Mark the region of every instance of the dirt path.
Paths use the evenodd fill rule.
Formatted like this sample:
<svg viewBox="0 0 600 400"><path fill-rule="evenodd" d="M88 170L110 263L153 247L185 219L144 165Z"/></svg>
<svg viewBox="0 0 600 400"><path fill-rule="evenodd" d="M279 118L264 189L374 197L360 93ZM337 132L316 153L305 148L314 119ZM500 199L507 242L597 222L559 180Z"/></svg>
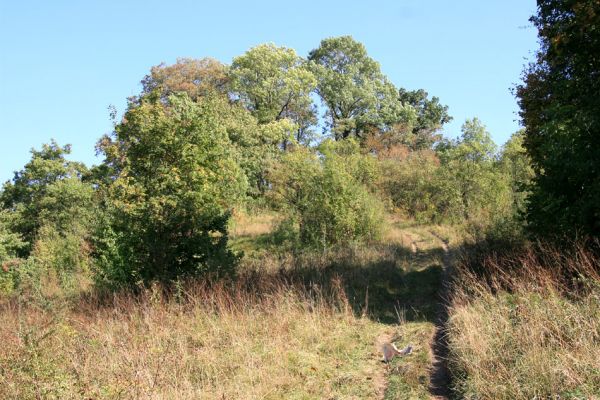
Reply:
<svg viewBox="0 0 600 400"><path fill-rule="evenodd" d="M447 303L449 287L449 275L451 272L451 255L447 241L442 238L433 232L430 233L441 241L444 253L443 258L443 269L438 309L435 322L436 330L431 345L431 350L433 358L432 367L430 374L430 382L429 391L432 398L438 400L445 399L449 399L451 392L450 388L451 384L451 376L447 365L448 353L449 353L446 332L446 326L448 319Z"/></svg>
<svg viewBox="0 0 600 400"><path fill-rule="evenodd" d="M400 290L394 294L399 297L398 304L404 307L417 307L412 309L415 313L408 322L403 319L396 331L403 336L396 337L388 330L380 335L376 340L377 354L381 355L381 343L395 341L399 343L415 345L415 355L383 367L374 380L379 399L429 398L438 399L449 399L451 383L446 360L448 353L445 330L448 317L446 303L449 287L449 276L451 272L451 253L447 241L428 227L401 227L391 236L391 240L409 252L404 254L404 263L409 264L402 275ZM442 265L441 279L439 273L440 260ZM439 249L443 250L441 259ZM419 314L420 310L427 314ZM410 374L404 375L410 369ZM423 352L418 356L419 351Z"/></svg>

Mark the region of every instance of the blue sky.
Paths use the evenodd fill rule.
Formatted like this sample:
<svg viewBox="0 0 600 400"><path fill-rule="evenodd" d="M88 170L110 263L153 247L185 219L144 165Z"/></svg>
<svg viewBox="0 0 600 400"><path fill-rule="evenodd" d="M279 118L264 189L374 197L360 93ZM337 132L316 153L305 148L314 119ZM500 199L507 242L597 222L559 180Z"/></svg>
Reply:
<svg viewBox="0 0 600 400"><path fill-rule="evenodd" d="M112 130L107 107L113 104L121 114L129 97L141 91L139 82L152 66L162 62L173 63L177 57L214 57L226 63L252 46L266 42L292 47L304 56L325 37L349 34L366 45L371 56L380 62L383 71L397 86L413 89L423 88L449 106L454 121L446 128L446 136L457 136L465 119L477 116L485 123L497 143L502 144L518 127L517 104L509 89L519 81L523 66L537 48L536 33L527 20L535 11L535 0L447 0L295 1L157 1L151 0L55 1L0 0L0 181L5 181L29 159L29 149L55 138L61 144L72 143L74 158L89 165L99 162L94 153L94 144L101 135Z"/></svg>

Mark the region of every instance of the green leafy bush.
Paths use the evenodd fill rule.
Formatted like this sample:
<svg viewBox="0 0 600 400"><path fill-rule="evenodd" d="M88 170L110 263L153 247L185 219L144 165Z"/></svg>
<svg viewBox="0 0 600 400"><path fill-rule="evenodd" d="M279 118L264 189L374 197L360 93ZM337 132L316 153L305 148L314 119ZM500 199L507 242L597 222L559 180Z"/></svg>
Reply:
<svg viewBox="0 0 600 400"><path fill-rule="evenodd" d="M101 274L100 279L111 284L133 283L175 279L181 276L230 271L235 258L228 248L227 222L230 208L245 194L247 183L244 174L236 160L236 151L230 140L226 127L220 123L218 100L209 97L193 102L185 95L169 96L167 105L156 96L144 97L139 104L132 104L111 138L106 138L100 146L107 158L105 162L116 172L113 181L106 191L106 225L97 232L107 236L97 238L97 257L102 266L107 267Z"/></svg>
<svg viewBox="0 0 600 400"><path fill-rule="evenodd" d="M95 212L94 190L91 184L81 181L87 169L82 164L68 161L64 158L70 151L70 146L60 147L54 141L43 146L41 151L32 150L32 157L22 170L15 174L15 178L4 185L0 198L3 207L0 212L0 262L2 266L1 291L6 294L25 294L29 297L43 297L53 291L51 287L58 289L52 294L61 294L68 287L75 290L74 278L82 273L89 271L89 232L92 226Z"/></svg>
<svg viewBox="0 0 600 400"><path fill-rule="evenodd" d="M384 209L382 204L369 190L367 184L374 180L375 174L374 164L369 160L370 156L360 155L356 144L352 141L348 143L340 142L327 142L321 147L323 151L317 154L303 148L287 153L271 172L272 191L270 195L280 207L287 211L289 218L297 222L300 243L305 246L325 248L331 246L378 239L382 233Z"/></svg>
<svg viewBox="0 0 600 400"><path fill-rule="evenodd" d="M445 192L441 190L440 162L432 151L403 151L399 148L394 151L380 158L381 175L379 184L383 195L388 198L393 208L403 214L421 221L440 221L444 219Z"/></svg>

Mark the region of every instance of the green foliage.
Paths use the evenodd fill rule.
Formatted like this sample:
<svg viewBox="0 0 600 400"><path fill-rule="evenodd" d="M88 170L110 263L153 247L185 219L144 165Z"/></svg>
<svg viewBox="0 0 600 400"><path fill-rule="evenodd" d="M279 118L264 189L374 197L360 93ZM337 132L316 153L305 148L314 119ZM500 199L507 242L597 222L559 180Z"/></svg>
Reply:
<svg viewBox="0 0 600 400"><path fill-rule="evenodd" d="M367 159L371 156L362 156L354 152L359 149L357 143L352 142L338 146L330 141L321 146L324 152L318 155L305 149L300 148L286 154L270 175L273 187L271 194L278 204L286 210L290 218L297 222L301 245L324 248L334 245L344 245L352 242L371 241L380 238L383 226L383 206L365 186L372 180L371 164Z"/></svg>
<svg viewBox="0 0 600 400"><path fill-rule="evenodd" d="M143 98L139 105L132 104L125 115L122 123L116 126L113 136L101 145L109 165L118 173L107 192L108 227L101 229L109 236L98 241L99 261L119 261L117 265L124 269L115 274L114 265L104 269L100 279L114 283L148 282L155 279L168 280L184 275L191 275L209 272L224 272L232 268L234 257L227 248L227 222L230 209L246 191L246 179L236 160L236 151L219 116L219 100L209 97L192 102L186 94L169 96L166 107L155 95Z"/></svg>
<svg viewBox="0 0 600 400"><path fill-rule="evenodd" d="M62 288L74 276L89 269L89 232L94 222L95 204L92 186L80 180L87 169L81 164L68 161L64 158L70 151L69 146L61 147L53 142L48 145L44 145L41 151L32 150L32 160L27 163L22 171L16 173L12 182L7 182L1 195L4 208L0 212L2 216L0 224L0 260L3 268L0 286L5 294L15 291L21 294L28 293L28 297L43 295L40 287L49 283L48 279L52 276L59 278L58 284Z"/></svg>
<svg viewBox="0 0 600 400"><path fill-rule="evenodd" d="M40 216L41 225L35 239L30 257L42 274L43 278L56 280L56 284L61 288L65 295L76 291L75 280L79 275L89 275L91 265L90 252L90 235L96 221L97 210L92 187L76 178L68 178L56 182L48 187L46 194L40 202L42 209ZM65 205L69 206L68 210Z"/></svg>
<svg viewBox="0 0 600 400"><path fill-rule="evenodd" d="M365 155L359 144L359 142L353 139L342 141L335 141L328 139L320 143L317 149L325 158L325 160L333 160L338 161L343 160L344 165L339 167L359 183L365 186L371 191L376 191L379 175L380 173L376 158L369 155Z"/></svg>
<svg viewBox="0 0 600 400"><path fill-rule="evenodd" d="M327 109L328 126L337 140L353 136L363 138L373 129L385 130L395 124L402 123L411 125L416 120L416 113L412 106L403 104L398 98L398 91L390 81L381 73L379 64L367 55L366 47L349 36L324 39L318 48L309 53L310 66L317 78L317 91Z"/></svg>
<svg viewBox="0 0 600 400"><path fill-rule="evenodd" d="M412 151L399 151L403 148L398 148L396 152L392 152L379 158L381 172L379 185L384 196L387 196L396 210L419 221L428 222L442 222L445 218L444 211L446 206L441 188L441 181L440 161L432 150Z"/></svg>
<svg viewBox="0 0 600 400"><path fill-rule="evenodd" d="M215 98L212 103L220 124L224 127L235 150L237 161L244 172L248 182L247 194L255 199L262 195L268 183L265 177L266 170L272 161L279 157L281 153L280 144L286 142L290 133L296 128L290 119L284 119L261 124L250 112L238 104L233 104L222 98Z"/></svg>
<svg viewBox="0 0 600 400"><path fill-rule="evenodd" d="M6 210L0 209L0 294L9 294L13 291L15 284L15 270L21 260L17 259L17 255L25 245L20 236L12 231L9 227L12 225L11 220L15 215Z"/></svg>
<svg viewBox="0 0 600 400"><path fill-rule="evenodd" d="M309 128L316 123L315 109L310 96L316 85L316 80L312 72L307 69L305 61L292 49L283 47L278 47L273 44L263 44L248 50L244 55L234 58L230 72L233 91L261 124L288 118L296 124L296 141L301 142L310 138L306 136L310 133Z"/></svg>
<svg viewBox="0 0 600 400"><path fill-rule="evenodd" d="M448 113L448 106L440 105L438 96L428 99L428 93L422 89L413 91L399 88L399 100L404 104L412 106L415 110L417 114L416 121L404 139L403 144L407 145L414 150L430 149L433 145L441 139L441 135L437 133L444 125L453 119Z"/></svg>
<svg viewBox="0 0 600 400"><path fill-rule="evenodd" d="M394 208L411 217L423 222L448 222L465 226L471 235L479 238L493 234L500 237L519 237L522 225L518 217L523 208L527 185L531 176L529 161L520 144L522 136L518 133L513 136L500 153L485 128L478 119L465 121L460 138L439 143L434 154L431 150L412 151L404 145L373 147L378 155L381 172L379 186L383 195L388 198Z"/></svg>
<svg viewBox="0 0 600 400"><path fill-rule="evenodd" d="M71 220L72 208L86 207L75 192L79 190L87 190L79 184L81 177L87 170L83 164L66 160L65 156L70 153L70 145L60 147L54 140L49 144L44 144L41 151L31 150L32 158L21 171L15 173L13 180L6 182L0 195L0 202L3 208L15 214L11 219L11 230L22 237L27 244L18 254L25 257L29 254L39 229L46 219L62 219L64 224ZM78 188L62 192L62 181L72 182ZM66 195L61 198L61 193Z"/></svg>
<svg viewBox="0 0 600 400"><path fill-rule="evenodd" d="M16 215L4 209L0 209L0 264L11 259L16 258L21 249L25 246L25 244L19 234L13 232L10 228L13 224L12 220Z"/></svg>
<svg viewBox="0 0 600 400"><path fill-rule="evenodd" d="M525 133L523 129L513 134L503 147L500 159L499 169L508 176L511 188L510 193L512 197L513 208L520 218L526 210L526 201L531 182L534 176L534 172L531 165L531 161L523 145L524 137Z"/></svg>
<svg viewBox="0 0 600 400"><path fill-rule="evenodd" d="M267 165L280 154L280 146L289 142L294 131L297 138L308 133L308 125L314 123L314 112L307 120L298 119L302 108L312 106L308 94L312 86L306 85L312 75L304 67L301 60L293 50L265 45L252 49L234 60L234 66L230 68L213 59L179 59L172 65L163 64L153 67L143 81L143 90L140 95L129 99L131 106L139 106L143 100L158 96L163 106L170 107L168 96L178 93L186 93L195 103L209 98L220 125L224 126L237 152L236 156L249 182L247 194L254 200L261 196L267 184L264 175ZM93 168L90 174L90 181L106 186L110 185L116 174L115 168L109 162ZM110 138L105 136L98 144L100 153L111 147ZM279 106L281 113L275 116L271 113ZM257 80L256 76L263 77Z"/></svg>
<svg viewBox="0 0 600 400"><path fill-rule="evenodd" d="M596 236L600 235L600 148L597 143L600 132L600 81L598 77L600 70L600 29L600 2L593 0L539 0L537 15L530 19L537 28L541 47L536 59L524 72L524 82L515 89L521 109L521 116L525 129L524 145L531 160L535 173L528 202L527 217L530 226L535 233L547 236L581 233Z"/></svg>
<svg viewBox="0 0 600 400"><path fill-rule="evenodd" d="M475 119L466 121L462 128L462 135L460 139L446 142L439 147L439 154L443 167L443 175L442 180L446 183L445 188L451 201L449 206L458 207L451 212L453 218L458 219L462 218L466 222L485 225L490 221L506 213L509 206L509 201L508 197L509 189L507 180L497 167L497 149L489 134L479 120Z"/></svg>

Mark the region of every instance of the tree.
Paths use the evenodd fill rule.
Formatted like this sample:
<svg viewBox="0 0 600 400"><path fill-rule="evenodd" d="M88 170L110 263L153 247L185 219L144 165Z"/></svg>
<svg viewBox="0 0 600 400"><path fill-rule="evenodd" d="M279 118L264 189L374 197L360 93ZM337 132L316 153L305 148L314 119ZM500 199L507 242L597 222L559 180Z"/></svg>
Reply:
<svg viewBox="0 0 600 400"><path fill-rule="evenodd" d="M12 292L15 286L15 268L19 265L21 260L16 258L26 244L22 241L20 236L12 231L11 226L13 225L11 219L14 218L14 213L9 212L8 210L0 209L0 295L9 294Z"/></svg>
<svg viewBox="0 0 600 400"><path fill-rule="evenodd" d="M316 80L312 72L307 69L305 60L298 56L294 50L286 47L278 47L273 44L262 44L247 51L244 55L234 58L230 72L233 90L240 100L257 119L262 124L280 120L287 118L294 122L297 126L296 138L299 142L304 139L310 127L316 123L316 112L310 96L316 85Z"/></svg>
<svg viewBox="0 0 600 400"><path fill-rule="evenodd" d="M595 0L538 0L537 14L530 19L537 28L541 47L534 62L525 70L522 84L515 88L521 110L520 114L525 130L524 146L531 160L535 175L528 200L527 218L530 226L535 233L547 236L579 233L600 236L600 148L597 141L600 136L600 56L600 3Z"/></svg>
<svg viewBox="0 0 600 400"><path fill-rule="evenodd" d="M212 103L220 125L224 127L232 144L236 151L237 161L244 172L248 182L248 195L255 198L263 194L268 184L265 174L269 165L281 155L280 147L289 137L289 133L293 131L296 127L292 121L286 118L261 124L245 107L238 103L232 103L223 97L212 98Z"/></svg>
<svg viewBox="0 0 600 400"><path fill-rule="evenodd" d="M420 150L429 149L442 138L437 133L444 125L453 119L448 113L448 106L441 105L438 97L428 98L428 93L422 89L411 91L401 88L399 91L399 99L403 104L407 104L413 107L416 111L416 120L410 130L410 136L404 144L408 145L414 150Z"/></svg>
<svg viewBox="0 0 600 400"><path fill-rule="evenodd" d="M12 219L12 231L18 234L27 244L18 255L26 257L30 252L39 230L43 223L57 223L59 219L63 219L63 227L67 225L74 220L78 210L87 208L91 199L91 186L81 183L82 176L87 173L87 168L81 163L66 160L65 156L70 154L71 149L69 145L62 147L52 140L50 144L43 144L41 151L31 150L32 157L22 170L15 173L13 180L6 182L0 195L0 202L3 209L16 214ZM68 187L66 191L61 190Z"/></svg>
<svg viewBox="0 0 600 400"><path fill-rule="evenodd" d="M172 94L180 92L185 92L194 101L201 97L213 92L220 93L224 95L228 93L229 85L228 68L217 60L210 58L197 59L185 58L179 58L175 64L171 65L162 64L152 67L150 73L142 81L143 90L141 96L146 96L157 91L161 93L161 98L165 101Z"/></svg>
<svg viewBox="0 0 600 400"><path fill-rule="evenodd" d="M6 271L9 268L3 264L9 260L17 257L17 255L25 245L19 234L15 233L11 230L12 223L11 219L14 218L14 214L10 213L8 210L0 209L0 267Z"/></svg>
<svg viewBox="0 0 600 400"><path fill-rule="evenodd" d="M336 139L342 139L352 136L364 138L367 133L374 128L381 130L385 130L397 123L412 124L416 116L413 108L409 105L405 105L398 100L398 91L390 81L382 74L378 63L368 56L365 46L349 36L324 39L318 48L311 51L308 58L311 62L311 68L317 78L317 92L327 108L326 116L330 127Z"/></svg>
<svg viewBox="0 0 600 400"><path fill-rule="evenodd" d="M495 220L494 218L504 216L510 208L510 201L508 181L497 166L497 148L485 126L478 119L474 118L465 122L462 127L462 136L458 139L443 142L436 148L443 167L440 171L442 175L441 179L444 184L441 189L444 194L446 205L451 210L447 213L455 220L477 224L484 228Z"/></svg>
<svg viewBox="0 0 600 400"><path fill-rule="evenodd" d="M526 200L529 190L532 178L534 177L534 172L531 166L531 162L523 145L525 130L520 130L512 135L508 141L504 145L501 152L499 169L509 178L515 214L519 215L525 212Z"/></svg>
<svg viewBox="0 0 600 400"><path fill-rule="evenodd" d="M148 282L154 280L169 280L184 275L191 275L209 272L221 273L230 270L233 265L233 255L227 248L227 223L230 209L246 191L246 180L236 160L236 154L225 127L220 123L218 98L203 97L194 102L185 94L172 95L167 98L168 104L164 105L157 93L143 98L140 104L131 104L121 123L116 126L112 137L105 139L100 148L106 157L105 161L117 174L107 193L107 210L111 215L97 242L98 254L105 280L114 283Z"/></svg>
<svg viewBox="0 0 600 400"><path fill-rule="evenodd" d="M320 147L320 154L315 154L311 149L297 147L283 155L281 160L271 171L270 179L272 183L270 195L287 214L290 219L298 224L298 236L302 245L320 248L326 248L332 245L346 245L353 242L363 242L378 239L383 231L383 205L369 190L368 186L375 178L375 166L371 156L359 154L359 143L350 139L340 142L325 141Z"/></svg>

